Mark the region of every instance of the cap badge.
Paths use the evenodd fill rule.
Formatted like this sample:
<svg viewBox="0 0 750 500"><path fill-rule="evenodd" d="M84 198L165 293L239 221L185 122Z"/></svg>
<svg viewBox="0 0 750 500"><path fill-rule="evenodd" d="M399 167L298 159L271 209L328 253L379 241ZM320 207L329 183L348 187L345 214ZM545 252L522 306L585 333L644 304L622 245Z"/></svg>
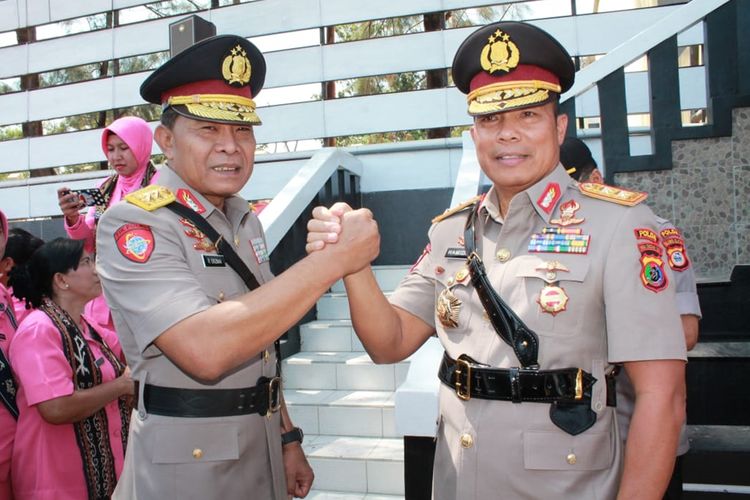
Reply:
<svg viewBox="0 0 750 500"><path fill-rule="evenodd" d="M232 49L230 54L225 57L222 64L222 75L228 84L236 84L245 85L250 81L251 71L251 65L245 50L239 44Z"/></svg>
<svg viewBox="0 0 750 500"><path fill-rule="evenodd" d="M510 35L498 29L488 38L488 42L482 50L480 60L481 68L491 74L497 70L508 72L512 70L518 65L520 58L520 53L518 48L514 42L510 40Z"/></svg>

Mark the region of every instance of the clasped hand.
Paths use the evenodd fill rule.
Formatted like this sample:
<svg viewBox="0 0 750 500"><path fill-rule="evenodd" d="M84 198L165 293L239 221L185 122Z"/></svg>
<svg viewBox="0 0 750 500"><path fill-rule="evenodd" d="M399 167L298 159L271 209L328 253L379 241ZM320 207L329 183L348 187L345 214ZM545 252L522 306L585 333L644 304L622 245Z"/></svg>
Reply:
<svg viewBox="0 0 750 500"><path fill-rule="evenodd" d="M308 231L306 249L306 253L321 252L330 254L334 262L341 266L341 272L342 276L358 272L370 264L379 255L380 237L377 224L370 210L366 209L353 210L348 204L340 202L328 208L320 206L315 208L312 213L313 218L307 224Z"/></svg>

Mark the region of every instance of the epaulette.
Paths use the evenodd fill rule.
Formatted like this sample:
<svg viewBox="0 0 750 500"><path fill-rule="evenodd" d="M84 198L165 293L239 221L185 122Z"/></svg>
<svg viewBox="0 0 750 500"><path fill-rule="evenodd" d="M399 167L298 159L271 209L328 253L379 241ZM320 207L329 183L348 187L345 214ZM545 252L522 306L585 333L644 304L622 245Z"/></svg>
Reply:
<svg viewBox="0 0 750 500"><path fill-rule="evenodd" d="M443 220L457 213L462 211L467 208L473 206L483 198L479 195L458 205L445 211L444 213L437 216L432 219L432 223L434 224Z"/></svg>
<svg viewBox="0 0 750 500"><path fill-rule="evenodd" d="M124 196L126 201L143 209L149 211L153 211L170 203L177 200L175 196L167 187L155 185L150 185Z"/></svg>
<svg viewBox="0 0 750 500"><path fill-rule="evenodd" d="M644 192L631 191L603 184L587 182L579 183L579 189L581 193L587 196L627 206L634 206L640 203L646 199L648 195Z"/></svg>

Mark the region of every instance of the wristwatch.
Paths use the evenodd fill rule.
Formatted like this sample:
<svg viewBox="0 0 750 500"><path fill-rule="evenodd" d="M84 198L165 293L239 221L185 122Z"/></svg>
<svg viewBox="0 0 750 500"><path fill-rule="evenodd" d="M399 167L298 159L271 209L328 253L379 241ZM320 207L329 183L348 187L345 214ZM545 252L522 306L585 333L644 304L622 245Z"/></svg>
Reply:
<svg viewBox="0 0 750 500"><path fill-rule="evenodd" d="M294 427L293 429L285 433L281 434L282 446L293 442L297 442L302 443L304 435L302 429L298 427Z"/></svg>

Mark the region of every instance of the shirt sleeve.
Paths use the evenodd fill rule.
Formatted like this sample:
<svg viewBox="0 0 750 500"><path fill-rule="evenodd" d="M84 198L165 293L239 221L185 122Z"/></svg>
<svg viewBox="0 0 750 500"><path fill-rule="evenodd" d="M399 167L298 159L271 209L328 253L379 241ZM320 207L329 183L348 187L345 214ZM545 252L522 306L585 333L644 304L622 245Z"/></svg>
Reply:
<svg viewBox="0 0 750 500"><path fill-rule="evenodd" d="M188 265L180 235L179 219L166 209L159 209L155 212L148 212L127 203L121 203L108 209L99 221L97 232L97 268L110 309L127 323L127 327L133 334L139 349L143 352L165 331L182 320L207 308L211 305L197 278ZM143 245L138 249L144 253L134 257L124 246L127 234L136 234Z"/></svg>
<svg viewBox="0 0 750 500"><path fill-rule="evenodd" d="M80 214L76 222L74 225L68 225L67 219L63 216L63 221L66 232L71 239L84 240L86 249L93 249L96 220L94 216L95 212L95 207L90 207L85 216Z"/></svg>
<svg viewBox="0 0 750 500"><path fill-rule="evenodd" d="M658 235L658 226L652 211L643 204L625 210L615 228L608 252L603 284L606 313L606 324L609 361L613 363L644 360L673 359L686 360L686 348L676 301L674 276L663 255L655 260L648 260L649 268L656 273L662 273L666 282L662 287L657 277L649 281L642 251L638 245L653 243L652 248L659 247L658 242L639 239L637 230L651 231L654 235Z"/></svg>
<svg viewBox="0 0 750 500"><path fill-rule="evenodd" d="M431 245L428 244L407 275L402 279L397 288L389 298L391 304L400 308L419 318L431 327L435 329L435 288L434 267L432 262Z"/></svg>
<svg viewBox="0 0 750 500"><path fill-rule="evenodd" d="M71 395L74 391L72 379L72 369L63 351L59 331L49 322L38 316L27 318L16 333L10 347L10 362L19 384L25 392L27 401L30 406L60 397Z"/></svg>

